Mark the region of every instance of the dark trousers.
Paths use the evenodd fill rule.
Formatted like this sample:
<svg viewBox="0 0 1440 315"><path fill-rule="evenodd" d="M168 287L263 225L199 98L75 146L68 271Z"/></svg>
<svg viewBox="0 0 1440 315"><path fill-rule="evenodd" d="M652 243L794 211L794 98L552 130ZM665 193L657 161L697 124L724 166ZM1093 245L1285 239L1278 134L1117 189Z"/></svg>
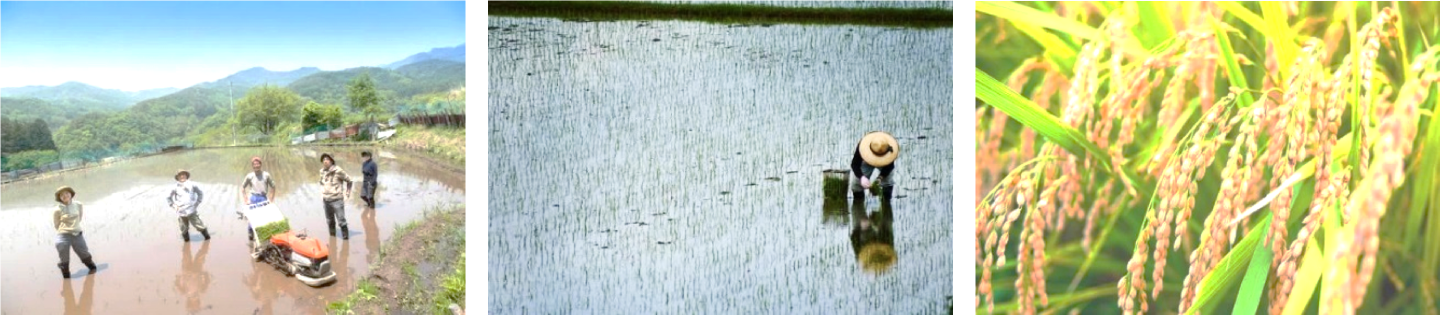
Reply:
<svg viewBox="0 0 1440 315"><path fill-rule="evenodd" d="M337 221L341 230L346 232L348 235L348 225L344 215L344 199L328 200L324 201L325 214L331 235L334 235Z"/></svg>
<svg viewBox="0 0 1440 315"><path fill-rule="evenodd" d="M55 243L59 256L61 266L68 266L70 259L72 248L78 258L87 265L93 265L92 257L82 233L76 233L78 234L61 233L57 235Z"/></svg>

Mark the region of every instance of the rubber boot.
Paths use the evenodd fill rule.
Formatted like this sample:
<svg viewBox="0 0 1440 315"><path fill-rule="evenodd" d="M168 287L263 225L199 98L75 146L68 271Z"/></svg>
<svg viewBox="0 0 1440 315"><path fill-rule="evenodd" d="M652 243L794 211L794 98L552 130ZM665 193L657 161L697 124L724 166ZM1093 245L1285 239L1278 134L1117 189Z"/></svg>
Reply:
<svg viewBox="0 0 1440 315"><path fill-rule="evenodd" d="M93 261L93 259L85 259L81 261L86 265L89 270L89 274L93 274L92 275L98 271L97 267Z"/></svg>
<svg viewBox="0 0 1440 315"><path fill-rule="evenodd" d="M203 235L205 240L210 240L211 238L212 237L208 234L208 230L204 229L199 229L200 233Z"/></svg>
<svg viewBox="0 0 1440 315"><path fill-rule="evenodd" d="M863 202L865 197L865 192L861 191L857 192L852 192L853 197L853 202Z"/></svg>
<svg viewBox="0 0 1440 315"><path fill-rule="evenodd" d="M893 186L888 186L886 187L882 187L882 201L887 204L891 201L893 194Z"/></svg>
<svg viewBox="0 0 1440 315"><path fill-rule="evenodd" d="M342 239L347 240L348 240L349 236L348 227L341 227L342 235Z"/></svg>
<svg viewBox="0 0 1440 315"><path fill-rule="evenodd" d="M68 279L70 278L70 272L68 268L69 264L67 263L60 263L56 265L59 267L57 268L59 268L63 278Z"/></svg>
<svg viewBox="0 0 1440 315"><path fill-rule="evenodd" d="M182 238L185 242L189 242L190 240L189 234L188 232L184 232L183 234L182 232Z"/></svg>

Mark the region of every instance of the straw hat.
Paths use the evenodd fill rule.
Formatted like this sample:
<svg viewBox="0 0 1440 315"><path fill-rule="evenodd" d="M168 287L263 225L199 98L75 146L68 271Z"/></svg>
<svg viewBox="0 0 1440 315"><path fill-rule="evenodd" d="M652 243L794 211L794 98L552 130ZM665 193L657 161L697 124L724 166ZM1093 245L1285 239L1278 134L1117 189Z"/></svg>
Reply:
<svg viewBox="0 0 1440 315"><path fill-rule="evenodd" d="M174 176L175 180L179 180L179 176L183 174L187 179L191 178L191 174L187 170L181 169Z"/></svg>
<svg viewBox="0 0 1440 315"><path fill-rule="evenodd" d="M893 163L898 156L899 148L897 140L891 135L885 132L879 131L873 131L865 135L861 140L859 144L859 153L864 161L872 166L879 167L887 166Z"/></svg>
<svg viewBox="0 0 1440 315"><path fill-rule="evenodd" d="M61 186L56 190L55 194L55 198L57 202L61 202L60 198L60 194L67 191L71 193L72 195L72 199L74 198L75 194L75 192L71 187L67 186Z"/></svg>

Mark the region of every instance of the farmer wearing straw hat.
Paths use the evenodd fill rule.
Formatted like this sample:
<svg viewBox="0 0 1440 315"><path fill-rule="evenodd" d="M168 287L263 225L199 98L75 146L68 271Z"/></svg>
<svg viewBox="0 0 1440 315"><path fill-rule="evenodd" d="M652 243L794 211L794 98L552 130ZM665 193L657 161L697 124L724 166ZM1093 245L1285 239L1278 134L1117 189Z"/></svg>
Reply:
<svg viewBox="0 0 1440 315"><path fill-rule="evenodd" d="M894 163L899 154L899 145L895 138L886 132L878 131L873 131L866 134L858 144L851 165L852 174L859 179L851 181L851 191L857 201L864 200L864 190L869 189L873 183L878 182L882 188L882 201L887 202L891 199L894 184L891 178L891 174L895 167ZM878 177L872 181L871 176L878 167L879 171Z"/></svg>
<svg viewBox="0 0 1440 315"><path fill-rule="evenodd" d="M70 278L69 265L71 248L89 270L90 274L94 274L98 269L93 261L79 224L83 218L83 204L74 200L75 192L70 186L62 186L55 192L55 197L58 204L53 214L53 226L58 234L55 243L60 259L58 266L64 278Z"/></svg>
<svg viewBox="0 0 1440 315"><path fill-rule="evenodd" d="M196 186L188 181L190 177L190 172L182 169L177 172L174 178L178 182L172 190L167 199L171 208L179 215L178 219L182 233L182 239L186 242L190 241L189 229L193 225L204 237L206 241L211 238L208 233L208 229L200 219L196 211L200 203L203 199L203 192Z"/></svg>

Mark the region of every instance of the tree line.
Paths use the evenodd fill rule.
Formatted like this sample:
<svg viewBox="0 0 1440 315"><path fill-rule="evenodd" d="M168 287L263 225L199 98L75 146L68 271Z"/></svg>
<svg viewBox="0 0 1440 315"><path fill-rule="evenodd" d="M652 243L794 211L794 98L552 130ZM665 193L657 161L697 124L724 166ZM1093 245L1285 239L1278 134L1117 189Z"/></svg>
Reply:
<svg viewBox="0 0 1440 315"><path fill-rule="evenodd" d="M0 166L6 171L17 169L29 168L58 161L57 149L48 125L44 120L37 118L29 122L21 120L12 120L7 117L0 119L0 148L0 152L4 152Z"/></svg>

